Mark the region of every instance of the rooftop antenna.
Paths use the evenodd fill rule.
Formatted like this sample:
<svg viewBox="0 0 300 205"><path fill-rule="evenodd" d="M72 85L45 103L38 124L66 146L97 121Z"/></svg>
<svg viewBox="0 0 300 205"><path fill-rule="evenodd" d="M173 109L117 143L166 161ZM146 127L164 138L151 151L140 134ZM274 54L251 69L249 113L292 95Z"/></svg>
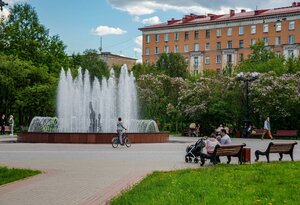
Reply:
<svg viewBox="0 0 300 205"><path fill-rule="evenodd" d="M100 37L100 44L99 51L101 55L102 52L102 37Z"/></svg>

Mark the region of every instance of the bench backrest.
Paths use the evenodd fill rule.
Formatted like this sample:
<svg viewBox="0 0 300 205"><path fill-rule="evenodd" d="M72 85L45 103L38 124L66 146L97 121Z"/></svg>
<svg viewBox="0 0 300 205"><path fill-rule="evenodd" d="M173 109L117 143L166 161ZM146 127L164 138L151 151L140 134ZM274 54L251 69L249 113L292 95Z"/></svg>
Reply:
<svg viewBox="0 0 300 205"><path fill-rule="evenodd" d="M268 147L269 153L276 153L283 152L281 153L288 152L292 151L294 147L297 143L298 142L286 143L275 143L271 142Z"/></svg>
<svg viewBox="0 0 300 205"><path fill-rule="evenodd" d="M277 130L276 133L276 135L289 136L297 136L297 134L298 130Z"/></svg>
<svg viewBox="0 0 300 205"><path fill-rule="evenodd" d="M217 145L215 148L214 153L218 156L228 156L235 155L239 154L242 150L243 147L247 145L245 144L241 144L237 145Z"/></svg>

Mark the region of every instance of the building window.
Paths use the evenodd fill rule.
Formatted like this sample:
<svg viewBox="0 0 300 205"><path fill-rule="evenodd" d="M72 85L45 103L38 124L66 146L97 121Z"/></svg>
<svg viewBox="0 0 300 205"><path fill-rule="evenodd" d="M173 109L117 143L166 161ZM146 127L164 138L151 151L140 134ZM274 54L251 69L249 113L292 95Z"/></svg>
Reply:
<svg viewBox="0 0 300 205"><path fill-rule="evenodd" d="M159 48L157 47L155 47L155 54L159 54Z"/></svg>
<svg viewBox="0 0 300 205"><path fill-rule="evenodd" d="M199 32L198 31L194 31L194 38L197 39L199 38Z"/></svg>
<svg viewBox="0 0 300 205"><path fill-rule="evenodd" d="M146 35L146 42L147 44L150 43L150 35Z"/></svg>
<svg viewBox="0 0 300 205"><path fill-rule="evenodd" d="M145 60L145 64L149 64L149 60Z"/></svg>
<svg viewBox="0 0 300 205"><path fill-rule="evenodd" d="M244 26L240 26L239 29L239 35L243 35L244 33Z"/></svg>
<svg viewBox="0 0 300 205"><path fill-rule="evenodd" d="M179 49L178 50L178 45L175 45L174 48L174 53L178 53Z"/></svg>
<svg viewBox="0 0 300 205"><path fill-rule="evenodd" d="M147 55L151 54L150 53L150 49L148 48L146 48L145 53Z"/></svg>
<svg viewBox="0 0 300 205"><path fill-rule="evenodd" d="M217 29L216 32L216 37L221 37L221 29Z"/></svg>
<svg viewBox="0 0 300 205"><path fill-rule="evenodd" d="M194 75L198 75L198 70L194 70Z"/></svg>
<svg viewBox="0 0 300 205"><path fill-rule="evenodd" d="M199 45L200 44L196 43L194 45L194 51L199 51Z"/></svg>
<svg viewBox="0 0 300 205"><path fill-rule="evenodd" d="M211 57L207 56L205 58L205 64L210 64L210 58Z"/></svg>
<svg viewBox="0 0 300 205"><path fill-rule="evenodd" d="M216 57L216 64L220 64L221 62L221 57L222 56L218 55Z"/></svg>
<svg viewBox="0 0 300 205"><path fill-rule="evenodd" d="M263 37L263 41L266 47L267 46L269 45L269 38L267 37Z"/></svg>
<svg viewBox="0 0 300 205"><path fill-rule="evenodd" d="M231 50L232 46L232 41L227 41L227 48L230 48Z"/></svg>
<svg viewBox="0 0 300 205"><path fill-rule="evenodd" d="M167 53L169 52L169 48L168 45L165 45L164 48L164 52Z"/></svg>
<svg viewBox="0 0 300 205"><path fill-rule="evenodd" d="M189 45L184 45L184 52L189 52Z"/></svg>
<svg viewBox="0 0 300 205"><path fill-rule="evenodd" d="M210 50L210 43L206 43L205 48L205 50Z"/></svg>
<svg viewBox="0 0 300 205"><path fill-rule="evenodd" d="M275 45L280 45L281 43L281 37L280 36L276 36L275 39Z"/></svg>
<svg viewBox="0 0 300 205"><path fill-rule="evenodd" d="M221 42L217 42L217 50L221 49Z"/></svg>
<svg viewBox="0 0 300 205"><path fill-rule="evenodd" d="M232 54L228 54L227 57L227 61L228 63L232 63Z"/></svg>
<svg viewBox="0 0 300 205"><path fill-rule="evenodd" d="M156 34L155 37L155 41L158 42L159 42L159 34Z"/></svg>
<svg viewBox="0 0 300 205"><path fill-rule="evenodd" d="M188 40L189 38L189 32L185 32L185 40Z"/></svg>
<svg viewBox="0 0 300 205"><path fill-rule="evenodd" d="M239 56L239 60L240 62L244 60L244 56L243 53L240 53Z"/></svg>
<svg viewBox="0 0 300 205"><path fill-rule="evenodd" d="M263 27L263 32L266 33L268 32L268 24L264 24Z"/></svg>
<svg viewBox="0 0 300 205"><path fill-rule="evenodd" d="M276 56L278 59L281 55L281 52L279 51L276 52Z"/></svg>
<svg viewBox="0 0 300 205"><path fill-rule="evenodd" d="M239 48L244 48L244 40L239 40Z"/></svg>
<svg viewBox="0 0 300 205"><path fill-rule="evenodd" d="M294 30L295 28L295 21L290 21L289 24L289 30Z"/></svg>
<svg viewBox="0 0 300 205"><path fill-rule="evenodd" d="M227 31L227 36L232 36L232 28L228 28Z"/></svg>
<svg viewBox="0 0 300 205"><path fill-rule="evenodd" d="M294 36L295 35L289 35L288 40L289 40L289 44L294 44L294 39L295 41Z"/></svg>
<svg viewBox="0 0 300 205"><path fill-rule="evenodd" d="M256 43L256 39L251 39L251 45L255 45Z"/></svg>
<svg viewBox="0 0 300 205"><path fill-rule="evenodd" d="M178 41L179 39L179 33L177 31L175 34L175 40Z"/></svg>
<svg viewBox="0 0 300 205"><path fill-rule="evenodd" d="M293 58L294 56L294 50L288 50L288 58Z"/></svg>
<svg viewBox="0 0 300 205"><path fill-rule="evenodd" d="M167 42L168 42L168 34L166 34L168 33L164 34L164 41Z"/></svg>
<svg viewBox="0 0 300 205"><path fill-rule="evenodd" d="M194 67L198 67L199 62L199 58L197 57L198 56L194 57Z"/></svg>
<svg viewBox="0 0 300 205"><path fill-rule="evenodd" d="M256 25L252 25L251 28L251 34L255 34L256 32Z"/></svg>
<svg viewBox="0 0 300 205"><path fill-rule="evenodd" d="M210 30L206 30L206 38L210 38Z"/></svg>
<svg viewBox="0 0 300 205"><path fill-rule="evenodd" d="M279 31L281 31L281 22L276 22L275 26L275 30L278 32Z"/></svg>

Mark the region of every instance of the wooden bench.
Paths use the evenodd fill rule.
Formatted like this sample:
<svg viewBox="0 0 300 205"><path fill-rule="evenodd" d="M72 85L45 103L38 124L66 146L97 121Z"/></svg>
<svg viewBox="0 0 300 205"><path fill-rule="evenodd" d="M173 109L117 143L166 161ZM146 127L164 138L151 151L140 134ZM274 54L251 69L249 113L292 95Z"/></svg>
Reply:
<svg viewBox="0 0 300 205"><path fill-rule="evenodd" d="M272 135L275 137L292 137L297 139L297 136L298 130L278 130Z"/></svg>
<svg viewBox="0 0 300 205"><path fill-rule="evenodd" d="M260 136L260 137L264 134L265 130L263 129L255 129L254 131L256 132L253 132L249 135L254 136Z"/></svg>
<svg viewBox="0 0 300 205"><path fill-rule="evenodd" d="M291 158L292 162L293 160L293 152L294 146L298 143L296 142L278 143L271 142L268 146L265 152L264 152L257 150L256 149L255 154L256 158L255 161L258 161L259 159L259 155L265 155L269 164L270 160L269 159L269 154L272 153L278 153L280 157L279 160L280 161L282 160L283 156L283 154L289 154Z"/></svg>
<svg viewBox="0 0 300 205"><path fill-rule="evenodd" d="M233 145L217 145L215 148L213 153L211 154L207 154L201 153L200 156L201 166L203 166L205 162L206 159L211 159L213 163L213 164L217 164L218 161L220 156L226 156L228 160L227 163L228 165L231 161L231 157L238 157L239 161L239 164L242 164L242 150L245 145L246 147L246 144L244 142L243 144Z"/></svg>

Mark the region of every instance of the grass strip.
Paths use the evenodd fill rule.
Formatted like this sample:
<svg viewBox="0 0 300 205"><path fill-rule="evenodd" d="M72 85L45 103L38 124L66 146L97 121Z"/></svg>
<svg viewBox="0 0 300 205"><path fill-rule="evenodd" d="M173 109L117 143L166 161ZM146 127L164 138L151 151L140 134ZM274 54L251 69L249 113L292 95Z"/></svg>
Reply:
<svg viewBox="0 0 300 205"><path fill-rule="evenodd" d="M239 205L243 204L248 205L265 205L300 204L300 162L279 162L277 163L258 163L250 165L230 165L222 164L215 166L211 166L204 168L192 169L164 172L155 172L147 177L128 191L123 193L112 200L111 204L115 205L122 204L138 204L165 205L170 204L174 205L179 204L216 205L220 204L224 205Z"/></svg>
<svg viewBox="0 0 300 205"><path fill-rule="evenodd" d="M42 173L40 172L42 171L35 170L25 169L7 168L9 167L0 166L0 185L6 184L12 182L22 179Z"/></svg>

